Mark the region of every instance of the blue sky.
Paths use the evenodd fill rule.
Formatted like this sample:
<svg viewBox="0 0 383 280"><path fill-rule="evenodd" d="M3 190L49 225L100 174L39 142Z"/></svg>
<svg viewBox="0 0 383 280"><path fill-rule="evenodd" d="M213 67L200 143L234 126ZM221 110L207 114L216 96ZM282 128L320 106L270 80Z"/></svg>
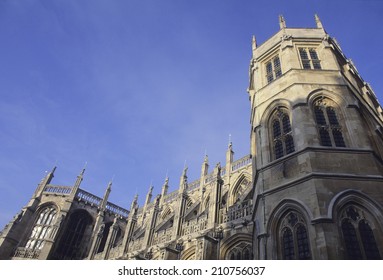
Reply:
<svg viewBox="0 0 383 280"><path fill-rule="evenodd" d="M315 27L314 14L318 13L327 32L338 40L347 57L352 59L363 78L370 83L381 101L383 87L381 73L383 33L381 15L383 11L383 1L326 1L287 1L213 0L209 1L125 0L67 0L63 1L45 0L0 0L0 224L1 228L26 204L45 172L58 165L53 184L72 185L86 162L87 166L82 188L102 197L109 180L114 177L110 201L128 209L135 193L139 192L141 205L152 182L155 194L159 193L167 173L170 178L170 191L177 189L185 160L188 167L189 182L199 178L202 162L206 150L212 170L217 162L224 163L230 133L233 142L236 160L249 153L249 104L246 90L248 85L248 67L251 54L251 37L254 33L260 44L279 30L278 15L283 13L288 27Z"/></svg>

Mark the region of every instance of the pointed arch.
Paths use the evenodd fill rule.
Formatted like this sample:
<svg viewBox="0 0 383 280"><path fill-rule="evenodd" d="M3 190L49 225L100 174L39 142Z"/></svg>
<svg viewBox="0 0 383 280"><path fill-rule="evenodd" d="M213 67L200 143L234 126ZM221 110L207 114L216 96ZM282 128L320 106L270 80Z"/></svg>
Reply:
<svg viewBox="0 0 383 280"><path fill-rule="evenodd" d="M269 104L261 117L261 129L262 133L266 136L268 148L265 148L270 151L269 156L270 161L280 158L295 151L295 148L293 130L292 106L289 100L281 99L277 99Z"/></svg>
<svg viewBox="0 0 383 280"><path fill-rule="evenodd" d="M186 209L188 209L192 206L194 202L190 196L188 196L186 202Z"/></svg>
<svg viewBox="0 0 383 280"><path fill-rule="evenodd" d="M358 190L354 189L347 189L336 194L332 199L329 204L328 211L328 217L333 220L335 219L338 212L340 208L346 204L351 202L366 208L369 212L374 213L374 215L379 221L383 221L383 207L377 202L372 198L366 194Z"/></svg>
<svg viewBox="0 0 383 280"><path fill-rule="evenodd" d="M250 175L246 173L242 173L237 179L234 183L232 188L230 189L229 194L229 204L227 205L231 206L235 204L237 202L245 199L251 191L252 190L251 183L251 177Z"/></svg>
<svg viewBox="0 0 383 280"><path fill-rule="evenodd" d="M314 247L310 243L311 237L316 233L310 228L310 223L313 218L310 210L303 202L291 199L284 199L272 211L268 222L266 228L271 237L267 249L271 254L271 259L311 259L313 256L313 251L310 249Z"/></svg>
<svg viewBox="0 0 383 280"><path fill-rule="evenodd" d="M312 110L312 116L317 128L318 139L321 146L332 147L346 147L349 141L347 123L346 121L347 117L347 110L346 110L348 103L346 99L341 95L321 88L313 91L307 96L308 103Z"/></svg>
<svg viewBox="0 0 383 280"><path fill-rule="evenodd" d="M53 259L59 259L63 260L68 259L82 259L86 256L89 243L91 239L91 236L94 223L93 217L87 211L82 209L78 209L71 213L66 224L65 229L60 239L53 255Z"/></svg>
<svg viewBox="0 0 383 280"><path fill-rule="evenodd" d="M165 209L162 211L161 216L161 220L166 220L167 216L168 217L174 212L171 206L170 205L166 205Z"/></svg>
<svg viewBox="0 0 383 280"><path fill-rule="evenodd" d="M271 121L272 115L274 112L276 108L284 108L289 111L291 111L292 107L292 104L290 100L286 99L277 99L273 101L265 108L265 109L260 119L261 125L263 125L263 126L267 124Z"/></svg>
<svg viewBox="0 0 383 280"><path fill-rule="evenodd" d="M206 197L203 203L204 208L205 212L208 208L209 210L210 200L210 192Z"/></svg>
<svg viewBox="0 0 383 280"><path fill-rule="evenodd" d="M25 248L31 250L40 250L44 247L46 240L50 238L51 233L56 222L59 211L59 209L57 205L51 202L47 203L43 203L37 210L35 216L35 220L30 232L28 240L26 241Z"/></svg>
<svg viewBox="0 0 383 280"><path fill-rule="evenodd" d="M195 260L195 256L196 246L194 245L190 247L181 252L180 259L183 260Z"/></svg>
<svg viewBox="0 0 383 280"><path fill-rule="evenodd" d="M350 189L342 192L334 197L330 204L329 210L329 214L336 222L339 232L339 242L344 259L382 259L383 255L383 237L383 230L382 225L383 219L383 214L382 207L367 195L357 190Z"/></svg>
<svg viewBox="0 0 383 280"><path fill-rule="evenodd" d="M233 259L243 259L247 258L249 259L253 259L252 239L252 235L249 233L236 233L225 239L221 240L221 246L220 259L226 259L230 260L233 255Z"/></svg>

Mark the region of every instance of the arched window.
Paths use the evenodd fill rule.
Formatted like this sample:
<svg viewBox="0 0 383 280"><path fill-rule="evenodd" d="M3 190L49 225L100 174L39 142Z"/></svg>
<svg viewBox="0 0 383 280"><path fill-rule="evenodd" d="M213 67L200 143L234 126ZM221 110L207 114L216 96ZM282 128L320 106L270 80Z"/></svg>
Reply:
<svg viewBox="0 0 383 280"><path fill-rule="evenodd" d="M53 257L55 259L59 259L63 260L68 259L80 259L84 258L86 248L89 244L90 237L92 226L92 219L90 215L84 210L79 210L70 215L69 220L64 233L60 240L56 251Z"/></svg>
<svg viewBox="0 0 383 280"><path fill-rule="evenodd" d="M307 259L311 259L311 255L308 236L306 225L306 223L303 218L298 212L294 211L289 211L282 219L279 228L279 239L281 251L282 258L287 260L294 259L304 260Z"/></svg>
<svg viewBox="0 0 383 280"><path fill-rule="evenodd" d="M272 132L271 132L273 143L273 148L274 156L273 154L274 159L280 158L295 151L294 142L293 140L290 119L287 113L278 108L272 117L271 122Z"/></svg>
<svg viewBox="0 0 383 280"><path fill-rule="evenodd" d="M249 243L245 242L241 242L231 249L230 249L226 255L227 256L226 259L233 260L250 260L252 259L251 246Z"/></svg>
<svg viewBox="0 0 383 280"><path fill-rule="evenodd" d="M30 236L25 246L26 249L39 250L43 247L46 239L48 238L54 224L57 212L56 208L52 206L48 206L40 211L38 218L33 228Z"/></svg>
<svg viewBox="0 0 383 280"><path fill-rule="evenodd" d="M340 221L342 235L346 253L346 258L349 259L381 259L381 258L377 244L373 231L370 226L369 222L363 214L362 210L355 206L348 206L341 214L341 223Z"/></svg>
<svg viewBox="0 0 383 280"><path fill-rule="evenodd" d="M280 56L276 56L266 63L266 74L267 82L270 83L274 80L278 78L282 75L281 67L281 63L279 57Z"/></svg>
<svg viewBox="0 0 383 280"><path fill-rule="evenodd" d="M335 107L335 104L331 100L324 98L319 98L314 104L314 111L315 119L318 131L320 143L322 146L326 146L345 147L345 142L343 137L342 128L339 121Z"/></svg>

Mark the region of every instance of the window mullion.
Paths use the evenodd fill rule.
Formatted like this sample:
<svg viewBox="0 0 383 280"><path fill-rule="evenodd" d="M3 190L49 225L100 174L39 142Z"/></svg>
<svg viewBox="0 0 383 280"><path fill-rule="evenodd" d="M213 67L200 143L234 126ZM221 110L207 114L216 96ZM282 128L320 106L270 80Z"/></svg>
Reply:
<svg viewBox="0 0 383 280"><path fill-rule="evenodd" d="M360 235L359 224L360 223L355 223L354 226L356 234L358 245L359 243L359 247L362 255L362 259L366 260L367 258L364 246L363 241Z"/></svg>
<svg viewBox="0 0 383 280"><path fill-rule="evenodd" d="M326 122L326 125L331 142L331 146L334 147L335 145L335 140L333 134L333 128L330 122L330 120L328 116L328 113L326 108L324 108L323 111Z"/></svg>

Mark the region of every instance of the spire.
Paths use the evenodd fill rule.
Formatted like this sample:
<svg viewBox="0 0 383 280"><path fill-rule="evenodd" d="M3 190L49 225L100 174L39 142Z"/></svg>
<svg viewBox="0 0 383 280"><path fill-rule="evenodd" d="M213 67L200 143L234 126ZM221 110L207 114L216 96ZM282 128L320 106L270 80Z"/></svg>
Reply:
<svg viewBox="0 0 383 280"><path fill-rule="evenodd" d="M55 172L57 168L58 167L54 166L50 173L53 175L54 175L54 171Z"/></svg>
<svg viewBox="0 0 383 280"><path fill-rule="evenodd" d="M100 207L103 210L105 210L105 206L106 207L110 192L111 192L112 181L111 180L108 184L107 188L106 190L102 201Z"/></svg>
<svg viewBox="0 0 383 280"><path fill-rule="evenodd" d="M169 181L169 177L167 176L166 175L164 186L168 186Z"/></svg>
<svg viewBox="0 0 383 280"><path fill-rule="evenodd" d="M145 206L149 204L151 200L152 196L153 188L154 188L151 182L149 189L149 190L146 197Z"/></svg>
<svg viewBox="0 0 383 280"><path fill-rule="evenodd" d="M41 180L36 189L34 195L34 197L37 197L41 195L46 185L50 184L54 176L54 173L56 169L56 166L54 166L52 170L50 172L46 171L45 170L45 175Z"/></svg>
<svg viewBox="0 0 383 280"><path fill-rule="evenodd" d="M138 194L136 194L132 202L131 207L131 211L129 212L133 213L133 210L137 207L138 203Z"/></svg>
<svg viewBox="0 0 383 280"><path fill-rule="evenodd" d="M185 163L183 171L181 178L181 179L184 178L186 179L187 177L187 173L188 167L186 165L186 160Z"/></svg>
<svg viewBox="0 0 383 280"><path fill-rule="evenodd" d="M282 29L286 28L286 23L284 18L283 15L279 15L279 21L280 29Z"/></svg>
<svg viewBox="0 0 383 280"><path fill-rule="evenodd" d="M323 26L321 21L318 15L316 13L315 15L315 19L317 28L322 29L323 29Z"/></svg>
<svg viewBox="0 0 383 280"><path fill-rule="evenodd" d="M77 192L78 188L79 188L81 183L83 179L83 176L85 172L86 163L84 167L82 170L79 175L78 175L72 191L73 193Z"/></svg>
<svg viewBox="0 0 383 280"><path fill-rule="evenodd" d="M209 164L208 163L208 156L206 153L204 159L201 170L201 178L204 178L208 173Z"/></svg>
<svg viewBox="0 0 383 280"><path fill-rule="evenodd" d="M229 163L233 162L233 156L234 154L232 141L231 136L231 134L229 134L229 140L228 149L226 155L226 165L228 166Z"/></svg>
<svg viewBox="0 0 383 280"><path fill-rule="evenodd" d="M186 190L187 188L187 171L188 167L186 166L186 162L185 160L185 164L180 180L180 192L182 192Z"/></svg>
<svg viewBox="0 0 383 280"><path fill-rule="evenodd" d="M53 178L54 177L54 173L57 167L55 165L52 170L46 175L46 184L49 184Z"/></svg>
<svg viewBox="0 0 383 280"><path fill-rule="evenodd" d="M255 36L253 34L252 39L252 55L254 59L255 57L255 53L257 46L257 44Z"/></svg>
<svg viewBox="0 0 383 280"><path fill-rule="evenodd" d="M208 162L208 156L209 155L205 154L204 159L204 163L207 164Z"/></svg>
<svg viewBox="0 0 383 280"><path fill-rule="evenodd" d="M168 184L169 182L169 178L167 174L166 175L165 181L162 187L160 200L159 205L160 208L163 205L165 196L167 195L168 188L169 188Z"/></svg>
<svg viewBox="0 0 383 280"><path fill-rule="evenodd" d="M169 185L168 187L169 182L169 178L170 177L166 176L165 181L162 187L162 194L160 195L164 196L168 193L167 192Z"/></svg>

